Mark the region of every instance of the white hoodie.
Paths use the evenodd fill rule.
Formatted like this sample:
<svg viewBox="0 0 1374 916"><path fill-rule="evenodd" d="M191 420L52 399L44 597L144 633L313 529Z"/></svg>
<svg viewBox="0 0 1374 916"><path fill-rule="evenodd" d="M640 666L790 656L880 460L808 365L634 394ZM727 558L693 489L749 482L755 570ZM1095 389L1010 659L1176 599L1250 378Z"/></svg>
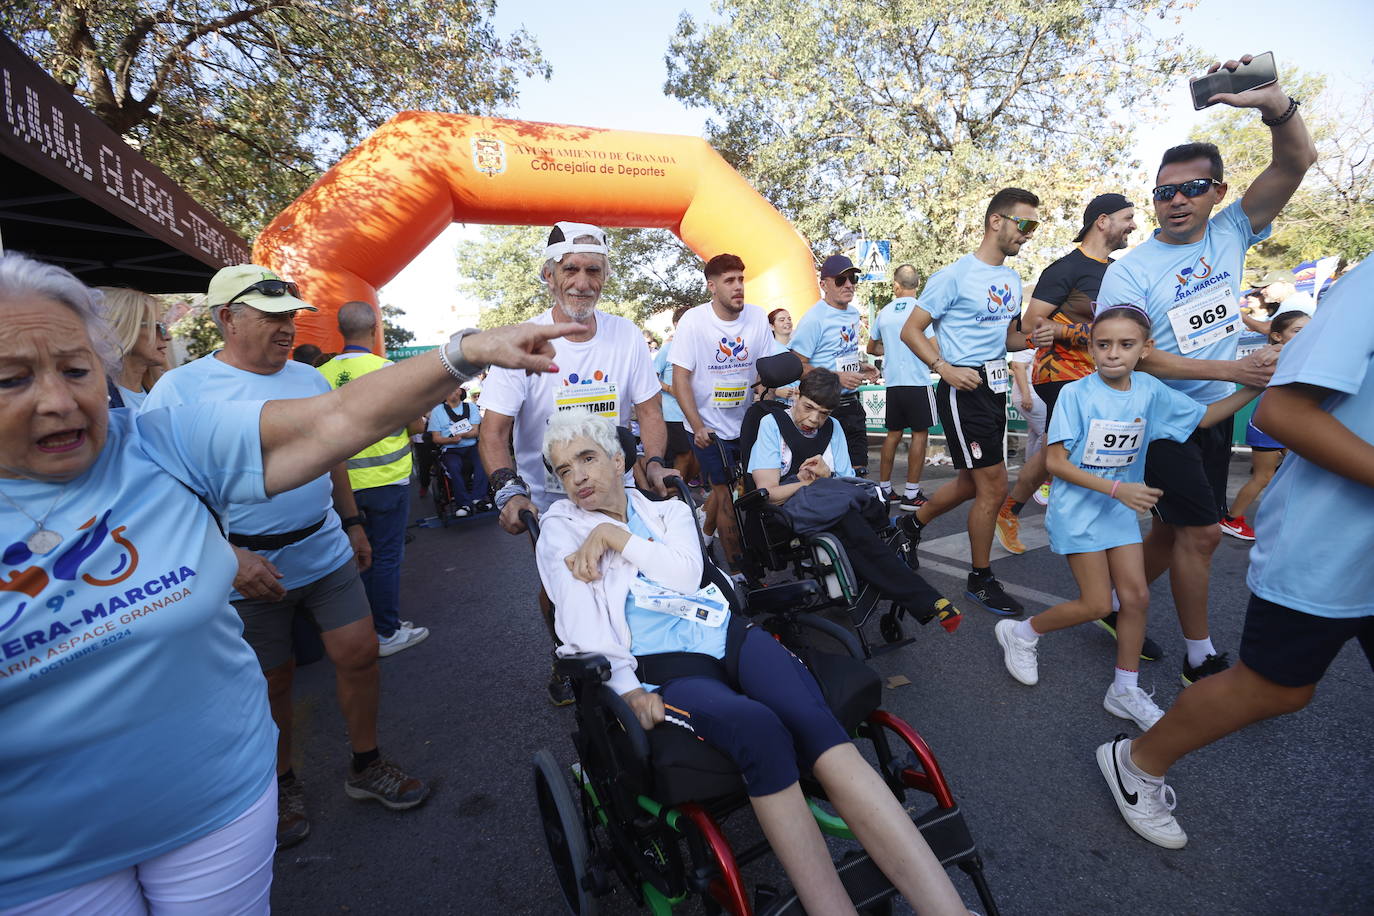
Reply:
<svg viewBox="0 0 1374 916"><path fill-rule="evenodd" d="M535 552L541 580L555 607L555 631L563 643L556 651L560 657L586 652L601 653L613 666L609 686L622 695L640 686L630 649L632 638L625 616L625 605L631 582L638 572L669 589L692 593L699 587L703 561L693 513L681 500L651 501L632 488L626 492L636 514L652 534L650 540L631 534L623 553L608 549L601 562L602 579L587 584L573 577L564 559L579 549L595 526L606 522L627 530L628 526L600 512L587 512L568 499L557 500L540 519L540 535Z"/></svg>

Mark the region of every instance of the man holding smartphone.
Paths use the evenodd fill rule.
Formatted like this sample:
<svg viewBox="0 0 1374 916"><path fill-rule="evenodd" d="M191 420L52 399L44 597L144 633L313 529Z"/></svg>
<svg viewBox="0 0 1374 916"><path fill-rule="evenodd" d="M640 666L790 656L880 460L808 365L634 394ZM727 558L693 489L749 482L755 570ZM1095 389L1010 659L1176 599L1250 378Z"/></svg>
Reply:
<svg viewBox="0 0 1374 916"><path fill-rule="evenodd" d="M1272 161L1239 199L1212 215L1227 195L1221 154L1212 143L1187 143L1164 153L1152 197L1160 230L1107 268L1098 297L1101 307L1126 302L1143 306L1151 317L1155 349L1138 366L1206 405L1226 397L1237 384L1263 387L1272 375L1278 352L1270 346L1241 359L1235 358L1242 325L1238 306L1246 250L1269 235L1271 223L1294 194L1318 154L1293 100L1275 83L1251 91L1213 96L1211 101L1239 108L1256 108L1272 133ZM1220 541L1233 423L1229 420L1207 429L1200 429L1185 443L1155 442L1147 453L1145 483L1165 492L1153 511L1155 520L1144 542L1147 578L1152 581L1167 570L1187 649L1181 677L1185 685L1228 668L1226 653L1218 653L1210 640L1207 615L1211 555ZM1233 70L1252 59L1249 55L1210 68Z"/></svg>

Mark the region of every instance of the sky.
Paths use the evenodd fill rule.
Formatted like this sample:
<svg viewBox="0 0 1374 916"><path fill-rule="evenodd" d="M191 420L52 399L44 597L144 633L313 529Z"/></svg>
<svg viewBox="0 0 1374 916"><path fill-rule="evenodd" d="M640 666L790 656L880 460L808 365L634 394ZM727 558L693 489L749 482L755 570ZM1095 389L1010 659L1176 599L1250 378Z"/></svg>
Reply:
<svg viewBox="0 0 1374 916"><path fill-rule="evenodd" d="M553 81L524 79L518 103L506 116L511 118L650 132L700 136L710 112L689 108L661 92L666 78L664 55L683 9L700 21L714 18L707 1L686 3L601 0L592 8L562 0L501 0L494 20L501 35L523 26L537 41L553 70ZM1187 42L1220 59L1272 50L1281 64L1295 62L1304 69L1326 74L1334 92L1351 100L1357 86L1374 84L1374 5L1364 0L1306 0L1300 5L1272 0L1200 0L1193 9L1178 14L1178 27ZM453 226L381 292L382 301L407 310L401 323L417 334L415 344L436 344L461 327L477 324L477 306L461 294L454 246L463 238L477 238L481 227ZM1156 162L1164 149L1184 140L1208 113L1192 111L1186 80L1166 97L1164 116L1153 128L1139 132L1134 155L1144 163ZM1167 33L1175 24L1169 20L1158 25Z"/></svg>

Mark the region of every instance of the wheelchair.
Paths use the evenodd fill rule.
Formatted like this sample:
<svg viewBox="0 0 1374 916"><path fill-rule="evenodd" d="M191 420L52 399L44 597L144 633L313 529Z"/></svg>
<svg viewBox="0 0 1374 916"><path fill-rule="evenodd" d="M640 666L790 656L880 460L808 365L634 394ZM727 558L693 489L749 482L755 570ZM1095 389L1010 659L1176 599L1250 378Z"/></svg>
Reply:
<svg viewBox="0 0 1374 916"><path fill-rule="evenodd" d="M485 515L493 512L494 508L483 496L477 500L470 511L460 505L454 483L444 462L441 457L441 451L435 448L429 488L435 511L436 526L446 527L451 521ZM472 447L472 460L477 461L476 448ZM460 516L459 510L464 510Z"/></svg>
<svg viewBox="0 0 1374 916"><path fill-rule="evenodd" d="M774 401L757 401L747 410L740 434L741 467L737 476L744 492L733 503L743 549L741 569L751 586L761 585L784 573L795 579L814 579L820 586L810 610L832 612L849 620L865 657L901 648L915 641L906 635L902 621L910 612L898 602L887 601L886 611L878 612L884 601L877 589L859 579L838 536L828 532L811 535L798 535L784 511L768 502L767 491L755 488L746 467L762 420L772 414L781 420L786 408ZM781 353L757 361L760 382L766 387L786 387L801 378L801 362L793 353ZM878 535L912 570L919 567L915 545L908 533L888 518L886 527ZM879 617L879 632L884 644L874 647L864 631L875 615ZM929 623L929 617L918 622Z"/></svg>
<svg viewBox="0 0 1374 916"><path fill-rule="evenodd" d="M741 777L730 758L685 730L664 722L646 733L625 701L606 684L612 670L604 655L585 653L557 660L555 670L572 681L575 698L573 742L577 760L566 768L545 748L533 758L533 780L540 821L564 903L575 916L597 913L599 900L622 886L637 904L663 916L698 895L707 913L800 916L804 911L794 890L758 884L750 895L741 869L770 853L766 839L736 851L720 825L749 803ZM796 653L816 677L828 704L850 736L870 742L882 778L900 802L911 789L931 795L934 806L913 820L942 864L966 873L989 916L999 912L984 875L983 862L956 800L932 751L909 724L881 708L881 679L862 661L863 649L849 629L798 608L813 601L820 586L810 579L751 589L744 603L724 572L713 564L703 544L703 585L714 582L729 598L733 613L749 615ZM896 890L865 852L854 849L835 865L848 894L862 913L891 914ZM823 835L854 839L844 820L819 805L826 800L820 785L804 774L800 783ZM816 641L842 646L844 655L819 650ZM691 505L691 496L679 480L679 494Z"/></svg>

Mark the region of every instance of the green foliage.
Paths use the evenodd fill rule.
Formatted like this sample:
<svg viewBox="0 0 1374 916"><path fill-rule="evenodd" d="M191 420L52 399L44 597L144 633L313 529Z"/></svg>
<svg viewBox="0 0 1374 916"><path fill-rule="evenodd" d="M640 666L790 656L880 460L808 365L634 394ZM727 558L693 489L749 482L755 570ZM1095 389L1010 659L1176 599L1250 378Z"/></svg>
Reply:
<svg viewBox="0 0 1374 916"><path fill-rule="evenodd" d="M799 228L819 253L834 251L849 230L894 240L893 260L911 262L926 275L977 246L987 200L1002 186L1020 186L1039 194L1046 222L1027 255L1068 243L1079 227L1084 202L1096 193L1123 188L1130 168L1132 108L1142 108L1189 63L1181 43L1153 38L1144 26L1145 16L1161 16L1178 5L1172 0L972 0L955 5L929 0L734 0L715 5L719 23L703 25L684 13L669 49L667 93L718 115L708 125L708 140Z"/></svg>
<svg viewBox="0 0 1374 916"><path fill-rule="evenodd" d="M170 328L172 336L185 344L189 361L208 355L223 346L223 339L207 308L193 308Z"/></svg>
<svg viewBox="0 0 1374 916"><path fill-rule="evenodd" d="M611 246L611 271L603 289L600 309L641 323L650 315L685 304L697 304L707 299L699 259L668 231L645 229L612 229L607 231ZM552 302L538 274L549 228L545 226L488 227L480 240L461 243L458 250L458 265L463 289L481 301L480 327L486 328L524 321L547 309Z"/></svg>
<svg viewBox="0 0 1374 916"><path fill-rule="evenodd" d="M1281 84L1289 95L1304 101L1300 111L1317 145L1319 158L1290 203L1275 221L1271 237L1250 250L1245 267L1251 283L1274 270L1289 270L1304 261L1336 254L1343 263L1359 260L1374 251L1374 100L1374 86L1362 87L1353 117L1326 88L1324 77L1293 68L1281 68ZM1218 106L1195 138L1216 143L1224 156L1227 181L1233 194L1242 194L1271 160L1271 132L1252 109L1232 109Z"/></svg>
<svg viewBox="0 0 1374 916"><path fill-rule="evenodd" d="M404 310L396 306L383 304L381 308L384 340L384 348L388 350L405 346L416 337L413 332L394 322L407 314Z"/></svg>
<svg viewBox="0 0 1374 916"><path fill-rule="evenodd" d="M502 38L491 26L496 0L380 0L370 3L318 3L311 0L172 0L16 0L4 4L0 27L115 130L232 227L250 238L346 150L397 111L409 108L491 114L514 102L520 75L550 75L535 41L523 30Z"/></svg>

